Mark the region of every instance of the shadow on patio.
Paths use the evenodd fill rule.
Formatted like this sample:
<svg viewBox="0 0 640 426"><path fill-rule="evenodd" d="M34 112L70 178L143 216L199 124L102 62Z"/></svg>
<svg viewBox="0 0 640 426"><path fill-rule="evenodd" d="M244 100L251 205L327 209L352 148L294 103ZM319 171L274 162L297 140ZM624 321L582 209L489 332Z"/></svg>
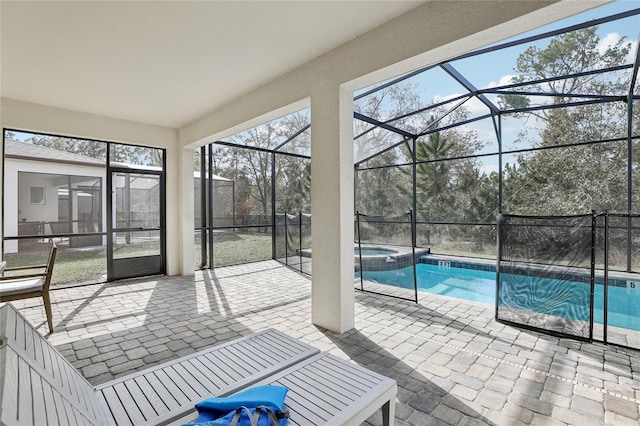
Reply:
<svg viewBox="0 0 640 426"><path fill-rule="evenodd" d="M305 342L393 378L398 382L397 424L534 424L539 422L558 424L638 424L640 404L640 353L608 346L581 343L511 328L493 321L493 306L466 302L446 297L422 296L420 304L360 292L356 293L356 328L339 336L311 324L310 279L273 261L267 261L198 272L195 277L155 277L57 290L53 291L55 333L47 338L95 385L267 327L273 327ZM14 304L44 334L44 310L36 299ZM382 418L378 412L369 422L377 425Z"/></svg>

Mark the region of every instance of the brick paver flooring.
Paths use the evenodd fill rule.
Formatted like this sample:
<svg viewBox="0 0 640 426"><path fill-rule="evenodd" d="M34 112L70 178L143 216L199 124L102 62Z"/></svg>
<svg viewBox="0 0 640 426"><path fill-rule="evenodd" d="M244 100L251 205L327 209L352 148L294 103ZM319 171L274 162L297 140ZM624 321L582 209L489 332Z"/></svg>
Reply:
<svg viewBox="0 0 640 426"><path fill-rule="evenodd" d="M640 425L640 352L595 343L587 344L519 329L494 322L494 306L425 294L419 304L360 292L356 292L356 328L340 335L318 328L310 323L310 279L272 260L199 272L193 277L157 277L57 290L52 292L55 332L48 339L95 385L269 326L395 379L398 383L396 425L423 425L523 424L542 425ZM47 331L41 299L13 302L43 334ZM380 413L369 419L370 424L380 424Z"/></svg>

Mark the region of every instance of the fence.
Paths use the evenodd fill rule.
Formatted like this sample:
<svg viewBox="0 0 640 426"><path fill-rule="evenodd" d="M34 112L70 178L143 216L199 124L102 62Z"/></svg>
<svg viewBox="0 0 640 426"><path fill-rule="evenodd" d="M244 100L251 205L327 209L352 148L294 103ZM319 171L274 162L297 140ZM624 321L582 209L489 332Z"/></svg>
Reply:
<svg viewBox="0 0 640 426"><path fill-rule="evenodd" d="M400 215L372 216L356 212L356 234L357 248L354 253L356 272L360 279L359 290L418 302L417 281L415 262L415 229L412 211ZM393 281L398 286L383 285L377 283L388 283ZM406 280L406 274L412 274L413 280Z"/></svg>
<svg viewBox="0 0 640 426"><path fill-rule="evenodd" d="M498 252L495 320L560 336L567 336L588 341L596 340L640 349L640 277L638 261L640 250L640 215L593 213L587 215L543 217L500 215L498 223Z"/></svg>

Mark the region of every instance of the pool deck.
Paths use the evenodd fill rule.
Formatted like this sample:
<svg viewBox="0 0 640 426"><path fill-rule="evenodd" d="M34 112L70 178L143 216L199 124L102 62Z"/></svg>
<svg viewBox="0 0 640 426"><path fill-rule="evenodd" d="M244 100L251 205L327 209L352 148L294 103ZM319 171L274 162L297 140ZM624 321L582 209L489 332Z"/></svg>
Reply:
<svg viewBox="0 0 640 426"><path fill-rule="evenodd" d="M329 332L310 324L310 279L274 261L267 261L200 272L193 277L157 277L63 289L52 290L55 332L48 338L94 385L268 327L273 327L311 344L395 379L399 385L396 412L396 425L520 425L524 424L539 425L638 425L640 421L640 351L553 337L504 325L494 321L494 306L422 293L417 303L356 291L356 320L354 329L343 334ZM43 334L47 331L41 299L12 302ZM382 422L378 412L367 421L376 426Z"/></svg>

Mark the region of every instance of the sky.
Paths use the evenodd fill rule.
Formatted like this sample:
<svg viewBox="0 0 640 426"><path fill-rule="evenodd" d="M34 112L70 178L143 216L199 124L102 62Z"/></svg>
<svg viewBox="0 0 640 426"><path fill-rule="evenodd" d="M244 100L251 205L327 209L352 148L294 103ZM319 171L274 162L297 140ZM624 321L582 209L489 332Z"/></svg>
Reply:
<svg viewBox="0 0 640 426"><path fill-rule="evenodd" d="M499 50L449 63L478 89L488 88L510 83L510 79L515 73L514 69L518 55L531 45L527 44ZM464 88L439 67L436 67L408 80L418 84L418 92L423 103L428 104L434 101L450 99L468 92ZM509 41L517 40L623 12L640 8L640 0L619 0L614 2L499 42L496 45ZM603 40L601 50L605 50L607 45L616 43L622 36L632 43L627 63L633 63L639 38L640 28L640 14L618 21L599 25L598 33ZM476 131L481 139L487 141L487 145L479 153L497 152L497 146L495 132L491 120L483 120L467 126L468 129ZM526 125L531 126L536 125L530 117L529 122L510 120L503 120L503 149L508 150L528 147L514 144L518 131ZM469 111L471 117L489 113L489 109L475 97L464 104ZM496 156L480 160L485 163L483 167L484 172L497 171L498 167ZM542 39L532 44L544 49L550 39ZM495 95L487 95L491 101L496 102Z"/></svg>

